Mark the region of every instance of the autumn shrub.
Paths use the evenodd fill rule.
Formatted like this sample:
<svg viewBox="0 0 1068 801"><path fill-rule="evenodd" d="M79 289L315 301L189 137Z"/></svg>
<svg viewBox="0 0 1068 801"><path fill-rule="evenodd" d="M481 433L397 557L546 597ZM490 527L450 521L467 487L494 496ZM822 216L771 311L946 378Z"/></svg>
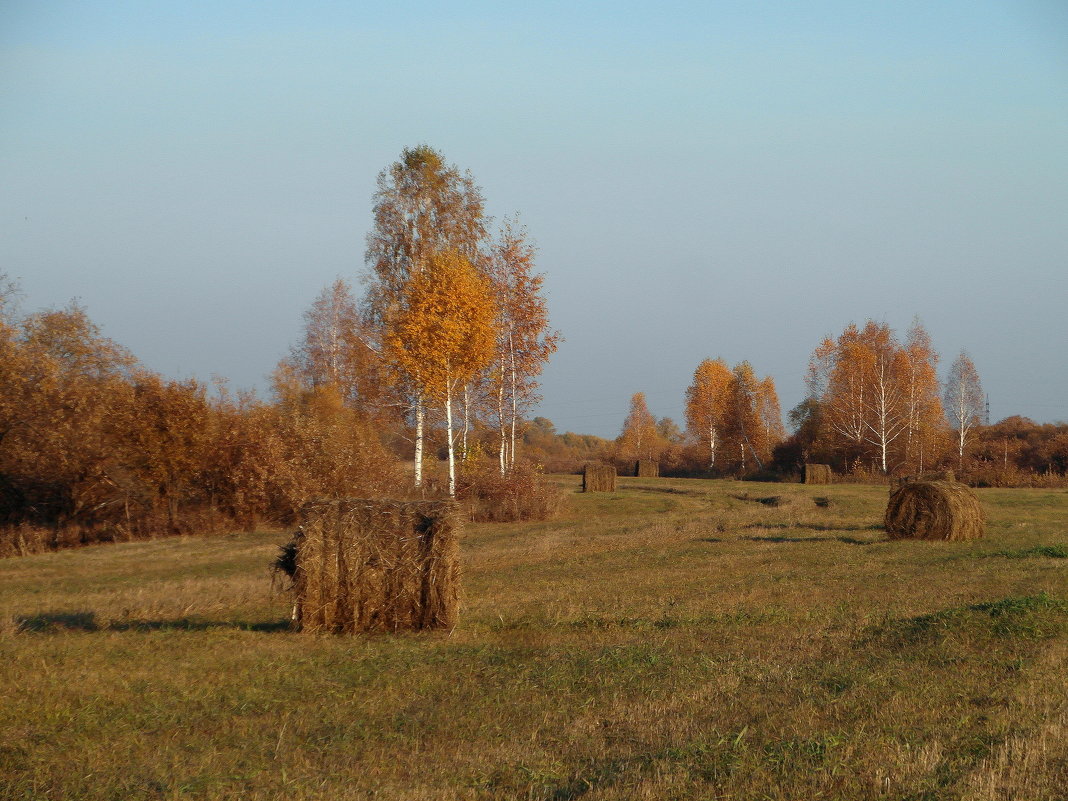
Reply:
<svg viewBox="0 0 1068 801"><path fill-rule="evenodd" d="M358 414L343 404L338 394L327 387L284 398L275 405L244 398L222 410L211 484L220 508L247 530L262 522L289 525L296 520L301 509L308 501L349 497L403 496L407 485L396 460L382 443L375 429Z"/></svg>
<svg viewBox="0 0 1068 801"><path fill-rule="evenodd" d="M466 507L472 522L511 522L552 519L561 511L564 497L558 488L545 481L541 471L530 463L519 462L503 475L494 463L488 461L467 467L461 475L457 487L457 497Z"/></svg>

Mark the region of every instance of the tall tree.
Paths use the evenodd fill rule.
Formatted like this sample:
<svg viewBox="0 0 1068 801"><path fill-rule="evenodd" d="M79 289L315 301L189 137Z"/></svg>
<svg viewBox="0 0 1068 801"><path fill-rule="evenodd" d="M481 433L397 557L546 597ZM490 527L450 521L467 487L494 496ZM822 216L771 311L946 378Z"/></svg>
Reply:
<svg viewBox="0 0 1068 801"><path fill-rule="evenodd" d="M742 361L732 371L732 380L730 385L729 410L729 425L730 437L736 445L742 471L746 470L746 451L752 456L758 468L763 469L762 452L767 453L766 443L764 437L764 421L761 407L762 403L760 384L749 361Z"/></svg>
<svg viewBox="0 0 1068 801"><path fill-rule="evenodd" d="M639 459L648 459L655 458L658 435L656 420L648 409L644 393L638 392L633 395L630 402L630 408L617 442L622 455L628 458Z"/></svg>
<svg viewBox="0 0 1068 801"><path fill-rule="evenodd" d="M557 350L560 334L550 329L546 299L542 296L543 275L534 273L535 248L528 243L526 230L513 219L506 220L491 250L489 273L496 297L499 312L496 352L490 375L490 389L495 397L495 414L499 435L498 459L502 474L515 463L518 420L538 399L536 379L549 357Z"/></svg>
<svg viewBox="0 0 1068 801"><path fill-rule="evenodd" d="M471 378L488 365L493 355L497 312L492 291L488 282L463 255L453 250L429 256L423 268L406 283L403 299L386 318L385 352L414 382L421 396L441 403L445 412L449 466L449 494L455 495L456 477L455 464L454 403L459 391Z"/></svg>
<svg viewBox="0 0 1068 801"><path fill-rule="evenodd" d="M952 364L946 382L944 396L946 409L952 426L956 432L956 442L959 466L963 467L965 451L974 431L982 423L984 408L984 396L980 378L973 362L965 351L961 351Z"/></svg>
<svg viewBox="0 0 1068 801"><path fill-rule="evenodd" d="M939 382L937 376L938 353L934 350L929 334L917 318L908 330L904 344L905 366L907 427L903 459L915 472L923 472L924 464L934 462L944 446L945 417L939 394Z"/></svg>
<svg viewBox="0 0 1068 801"><path fill-rule="evenodd" d="M478 264L486 230L483 196L469 172L461 173L455 165L447 165L440 153L425 145L403 150L399 160L380 173L374 198L373 225L367 239L366 261L370 268L367 296L368 320L383 338L386 318L404 313L403 305L408 297L407 283L424 269L433 255L451 251L473 264ZM415 380L410 401L415 420L415 484L421 485L425 419L424 400L419 388L421 383Z"/></svg>
<svg viewBox="0 0 1068 801"><path fill-rule="evenodd" d="M722 432L729 413L730 388L733 379L731 371L723 359L705 359L696 368L692 382L686 393L685 415L687 427L694 438L708 445L709 451L709 467L714 468L716 464L717 451L722 439Z"/></svg>

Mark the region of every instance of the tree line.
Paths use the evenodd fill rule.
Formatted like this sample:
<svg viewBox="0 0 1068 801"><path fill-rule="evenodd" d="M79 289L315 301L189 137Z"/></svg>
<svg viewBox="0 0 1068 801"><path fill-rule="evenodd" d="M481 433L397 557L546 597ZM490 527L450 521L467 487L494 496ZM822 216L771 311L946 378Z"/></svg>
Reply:
<svg viewBox="0 0 1068 801"><path fill-rule="evenodd" d="M569 433L550 443L544 433L552 424L544 419L534 444L558 467L596 459L615 463L620 470L631 470L636 459L656 459L667 476L725 475L773 478L799 477L803 463L829 463L839 475L863 480L949 468L971 483L1004 486L1064 483L1068 464L1068 424L1039 424L1014 416L991 426L986 421L986 401L978 371L967 352L958 353L941 382L938 375L939 357L924 326L916 320L901 339L887 324L868 320L862 327L851 323L836 337L826 337L814 350L806 373L807 396L787 414L793 433L786 434L773 378L758 378L748 361L731 367L722 359L702 359L685 394L685 431L668 418L656 418L649 410L643 393L634 394L619 437L596 445Z"/></svg>

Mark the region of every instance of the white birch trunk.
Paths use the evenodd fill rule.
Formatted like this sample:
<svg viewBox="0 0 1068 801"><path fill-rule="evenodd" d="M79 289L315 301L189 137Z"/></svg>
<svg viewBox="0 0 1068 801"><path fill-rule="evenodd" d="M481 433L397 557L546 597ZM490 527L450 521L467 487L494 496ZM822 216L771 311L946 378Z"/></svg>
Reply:
<svg viewBox="0 0 1068 801"><path fill-rule="evenodd" d="M502 380L498 390L498 412L499 434L499 467L501 476L505 475L507 467L506 456L506 421L504 407L504 382Z"/></svg>
<svg viewBox="0 0 1068 801"><path fill-rule="evenodd" d="M414 483L416 487L421 487L423 482L423 459L425 411L421 395L417 395L415 401L415 414L416 420L415 443L415 448Z"/></svg>
<svg viewBox="0 0 1068 801"><path fill-rule="evenodd" d="M510 330L508 339L509 345L510 368L511 380L511 401L510 442L508 464L509 468L514 468L516 444L516 434L518 410L517 389L517 372L512 332Z"/></svg>
<svg viewBox="0 0 1068 801"><path fill-rule="evenodd" d="M455 497L456 483L454 439L453 432L452 399L452 389L451 382L446 382L446 402L445 406L447 430L449 477L448 491L450 497Z"/></svg>

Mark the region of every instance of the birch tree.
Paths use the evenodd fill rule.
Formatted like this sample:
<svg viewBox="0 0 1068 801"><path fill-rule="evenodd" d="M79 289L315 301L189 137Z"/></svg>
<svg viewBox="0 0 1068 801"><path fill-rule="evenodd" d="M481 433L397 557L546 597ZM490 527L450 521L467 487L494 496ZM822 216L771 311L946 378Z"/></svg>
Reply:
<svg viewBox="0 0 1068 801"><path fill-rule="evenodd" d="M732 378L731 371L722 359L705 359L696 368L693 380L686 392L685 414L687 427L692 436L700 442L707 444L709 449L709 468L715 468L718 449L722 439L722 432L727 419Z"/></svg>
<svg viewBox="0 0 1068 801"><path fill-rule="evenodd" d="M944 395L945 405L951 424L956 433L956 445L959 466L963 467L965 450L976 428L982 423L984 407L984 395L980 379L974 364L966 351L961 351L952 364L946 382Z"/></svg>
<svg viewBox="0 0 1068 801"><path fill-rule="evenodd" d="M386 318L385 349L388 357L413 380L420 396L441 404L446 422L449 469L449 494L454 497L456 485L454 417L454 403L465 384L489 363L493 356L497 313L491 288L488 282L463 255L454 250L429 256L421 270L410 278L405 286L402 302L397 304Z"/></svg>
<svg viewBox="0 0 1068 801"><path fill-rule="evenodd" d="M658 439L658 435L655 417L649 412L644 393L639 392L632 395L629 411L617 442L621 453L629 458L640 459L650 459L655 457L654 451Z"/></svg>
<svg viewBox="0 0 1068 801"><path fill-rule="evenodd" d="M387 387L381 358L372 330L368 325L348 282L340 278L322 290L305 313L302 339L291 350L289 358L281 364L276 383L290 376L305 390L333 386L348 406L366 415L379 415L386 404Z"/></svg>
<svg viewBox="0 0 1068 801"><path fill-rule="evenodd" d="M440 153L425 144L402 151L401 159L380 173L374 198L373 225L367 239L366 261L369 267L369 282L366 300L369 322L382 339L386 320L403 314L408 282L420 274L434 255L450 251L476 265L486 234L483 197L469 172L462 173L453 165L447 165ZM421 485L424 442L425 408L420 381L411 381L410 405L415 417L415 485Z"/></svg>
<svg viewBox="0 0 1068 801"><path fill-rule="evenodd" d="M535 248L527 241L526 230L514 220L506 220L492 248L488 271L497 301L498 313L496 352L490 375L490 390L494 396L494 408L499 437L498 460L502 476L515 462L518 423L522 416L538 399L536 378L551 355L557 350L561 335L549 327L547 303L542 293L544 275L534 273Z"/></svg>

